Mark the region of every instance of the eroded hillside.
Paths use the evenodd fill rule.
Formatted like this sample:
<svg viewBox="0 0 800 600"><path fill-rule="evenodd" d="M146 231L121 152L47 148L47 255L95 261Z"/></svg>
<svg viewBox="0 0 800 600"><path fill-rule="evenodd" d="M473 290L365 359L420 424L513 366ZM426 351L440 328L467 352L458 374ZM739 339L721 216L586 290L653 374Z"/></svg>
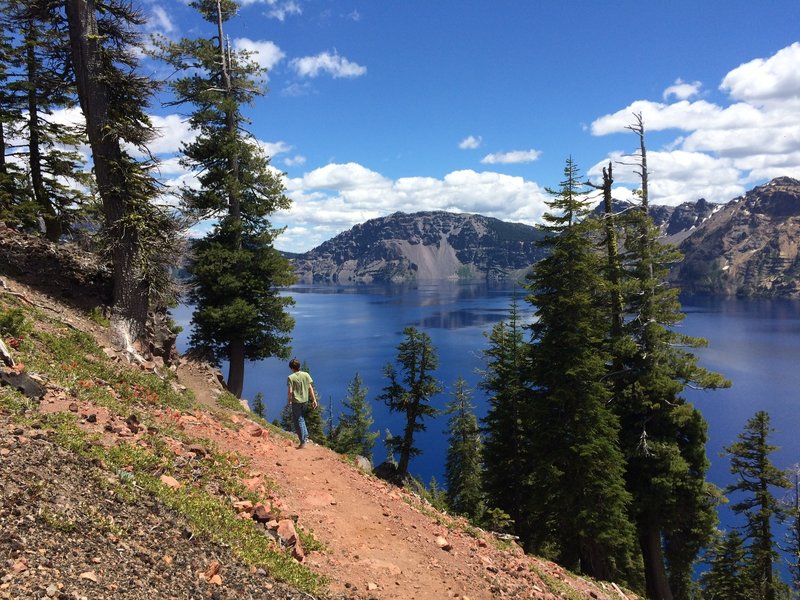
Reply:
<svg viewBox="0 0 800 600"><path fill-rule="evenodd" d="M634 598L613 584L587 581L552 564L524 554L513 544L435 510L418 497L358 469L351 461L318 445L299 451L293 438L253 416L222 391L212 369L182 359L171 369L152 362L137 363L109 344L106 328L96 314L93 318L5 275L0 293L0 313L24 314L26 324L9 342L17 367L44 387L43 397L33 401L7 386L0 387L0 565L0 598L390 598L395 600L521 598Z"/></svg>

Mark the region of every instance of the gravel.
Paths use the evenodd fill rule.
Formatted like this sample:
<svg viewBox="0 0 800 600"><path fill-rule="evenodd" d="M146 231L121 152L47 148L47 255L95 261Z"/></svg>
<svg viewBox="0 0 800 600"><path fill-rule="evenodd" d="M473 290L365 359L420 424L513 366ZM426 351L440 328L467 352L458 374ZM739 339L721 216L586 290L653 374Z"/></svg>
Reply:
<svg viewBox="0 0 800 600"><path fill-rule="evenodd" d="M182 517L148 496L135 504L125 503L104 487L102 481L115 476L53 443L48 432L39 430L24 430L0 412L0 598L59 599L255 599L308 600L313 597L274 581L263 571L256 571L238 561L227 548L193 536ZM208 582L200 576L213 566L218 561L221 584Z"/></svg>

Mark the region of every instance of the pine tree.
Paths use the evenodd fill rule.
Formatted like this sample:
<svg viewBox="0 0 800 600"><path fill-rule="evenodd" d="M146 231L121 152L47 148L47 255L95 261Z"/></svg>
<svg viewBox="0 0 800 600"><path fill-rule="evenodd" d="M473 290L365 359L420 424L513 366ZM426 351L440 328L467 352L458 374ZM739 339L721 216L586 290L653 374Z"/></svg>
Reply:
<svg viewBox="0 0 800 600"><path fill-rule="evenodd" d="M294 428L293 417L292 413L291 404L285 403L281 411L279 419L279 423L282 428L286 431L290 432L294 432Z"/></svg>
<svg viewBox="0 0 800 600"><path fill-rule="evenodd" d="M23 55L21 59L21 70L24 74L24 81L19 82L21 91L25 95L27 112L23 133L27 136L27 165L30 194L39 214L44 220L46 237L52 241L58 241L65 230L77 216L80 208L89 199L83 190L90 185L91 177L76 146L86 143L83 128L52 121L51 114L57 108L70 108L76 104L74 75L70 72L69 41L65 16L58 8L61 0L23 0L8 16L22 34Z"/></svg>
<svg viewBox="0 0 800 600"><path fill-rule="evenodd" d="M528 466L533 459L528 442L530 434L528 414L530 405L530 392L525 383L525 375L528 371L527 347L523 340L523 332L519 317L516 296L511 303L508 319L495 325L488 335L488 347L483 353L487 365L482 374L480 386L488 395L488 411L482 422L484 435L483 476L483 487L489 512L503 511L519 530L529 530L535 526L532 516L524 509L524 500L528 495Z"/></svg>
<svg viewBox="0 0 800 600"><path fill-rule="evenodd" d="M438 366L438 358L429 336L413 327L408 327L403 330L404 340L398 346L397 362L401 371L400 375L391 363L387 364L384 371L389 383L380 397L392 411L404 414L406 420L402 437L393 437L391 441L393 451L398 453L397 477L402 481L407 476L410 459L421 452L414 445L414 434L426 428L423 419L437 415L437 411L430 403L432 397L441 392L441 387L431 374Z"/></svg>
<svg viewBox="0 0 800 600"><path fill-rule="evenodd" d="M470 402L472 393L462 376L456 382L452 397L445 410L445 414L449 414L448 430L449 440L445 468L445 482L447 493L447 503L455 513L464 515L477 522L483 515L483 498L481 477L483 448L481 436L473 406Z"/></svg>
<svg viewBox="0 0 800 600"><path fill-rule="evenodd" d="M367 398L368 389L364 387L361 376L357 373L348 385L346 398L343 403L346 412L340 416L338 424L335 430L335 442L332 448L340 453L360 455L372 460L374 444L379 432L373 432L369 430L373 424L372 411Z"/></svg>
<svg viewBox="0 0 800 600"><path fill-rule="evenodd" d="M800 597L800 463L792 466L788 472L788 477L791 487L791 494L784 504L787 525L786 542L782 548L787 556L787 564L791 577L791 588L796 597Z"/></svg>
<svg viewBox="0 0 800 600"><path fill-rule="evenodd" d="M707 424L701 414L680 395L687 384L704 390L730 386L724 378L699 367L691 349L705 345L704 340L680 334L675 327L683 318L678 298L679 290L665 285L669 266L681 258L676 249L658 241L658 231L648 213L648 178L643 120L637 114L637 124L630 127L639 137L638 167L642 180L641 210L630 211L621 219L623 251L620 255L625 316L622 336L611 345L615 397L611 405L620 419L622 448L625 455L627 488L632 495L631 518L635 523L643 562L647 597L686 600L690 594L693 565L700 550L709 542L714 531L718 490L704 479L709 464L705 452Z"/></svg>
<svg viewBox="0 0 800 600"><path fill-rule="evenodd" d="M597 221L587 218L589 206L581 186L577 167L570 158L566 164L560 190L548 190L552 197L543 219L550 234L540 242L550 251L547 257L534 265L528 281L528 301L536 307L537 320L530 327L532 332L530 381L533 391L530 417L531 491L524 507L541 522L536 530L521 532L535 552L554 547L559 563L599 579L626 580L631 576L634 535L627 511L630 497L625 488L623 456L618 445L619 423L610 408L611 390L605 381L608 359L605 343L609 325L601 255L596 251Z"/></svg>
<svg viewBox="0 0 800 600"><path fill-rule="evenodd" d="M258 392L255 396L253 402L252 411L254 413L262 418L265 418L265 407L263 399L264 397L262 392Z"/></svg>
<svg viewBox="0 0 800 600"><path fill-rule="evenodd" d="M185 206L200 218L215 217L219 219L212 232L196 244L189 270L193 287L188 299L195 305L191 346L209 352L216 361L229 361L227 388L238 397L242 394L245 359L288 358L290 340L288 334L295 323L285 310L293 299L279 294L278 288L292 283L294 279L290 264L272 245L282 230L272 228L268 218L273 212L290 207L281 177L269 168L269 160L245 130L247 121L241 109L262 92L256 82L264 72L244 54L233 52L226 41L223 26L237 12L238 4L232 0L197 0L191 3L216 30L216 35L208 39L182 40L177 43L160 42L160 56L184 74L171 84L177 98L173 104L193 104L196 108L189 121L199 133L196 139L183 147L183 164L197 172L199 188L183 187L182 194Z"/></svg>
<svg viewBox="0 0 800 600"><path fill-rule="evenodd" d="M719 535L708 554L706 559L710 566L709 570L703 573L700 578L703 600L733 600L750 598L749 594L752 584L747 578L744 543L738 532L734 528L723 535Z"/></svg>
<svg viewBox="0 0 800 600"><path fill-rule="evenodd" d="M769 457L777 448L769 443L768 437L775 430L771 428L768 412L758 411L747 423L744 430L738 437L738 441L724 449L730 459L730 470L737 480L726 488L726 494L736 493L738 499L731 504L731 509L745 518L744 535L747 545L747 562L753 585L750 596L755 599L776 600L778 587L774 564L778 558L772 528L773 520L783 515L783 507L773 493L773 488L788 489L792 486L783 471L774 466Z"/></svg>
<svg viewBox="0 0 800 600"><path fill-rule="evenodd" d="M101 4L93 0L65 0L71 52L70 57L81 107L85 118L98 193L102 200L104 223L100 238L111 257L114 283L112 321L117 332L129 343L143 336L148 310L152 306L162 306L174 300L169 270L175 263L174 251L177 244L177 224L170 210L155 203L162 190L152 173L153 162L136 160L127 150L130 145L144 151L156 134L145 110L155 90L155 83L137 74L140 27L144 22L140 13L124 0L110 0Z"/></svg>
<svg viewBox="0 0 800 600"><path fill-rule="evenodd" d="M0 222L4 222L12 227L33 227L36 223L36 207L29 193L25 174L20 167L21 161L15 160L22 149L11 141L22 136L25 119L24 108L26 83L22 74L23 48L19 43L18 32L19 28L13 16L18 3L8 0L1 0L0 5Z"/></svg>

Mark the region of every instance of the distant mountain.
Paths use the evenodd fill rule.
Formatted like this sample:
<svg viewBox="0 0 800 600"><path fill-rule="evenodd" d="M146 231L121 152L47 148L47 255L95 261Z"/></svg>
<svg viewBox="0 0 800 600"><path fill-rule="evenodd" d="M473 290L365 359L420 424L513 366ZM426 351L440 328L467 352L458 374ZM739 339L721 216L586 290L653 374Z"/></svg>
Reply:
<svg viewBox="0 0 800 600"><path fill-rule="evenodd" d="M800 243L800 181L787 177L780 177L754 189L722 206L684 237L678 246L686 258L672 270L671 279L683 289L692 292L725 295L800 298L800 259L797 254Z"/></svg>
<svg viewBox="0 0 800 600"><path fill-rule="evenodd" d="M720 209L722 205L710 203L702 198L695 202L686 202L678 206L650 205L649 212L654 222L660 229L663 241L673 244L679 244L716 211ZM625 201L614 201L612 208L615 214L620 214L625 211L637 208L640 205ZM602 203L595 208L594 214L602 214Z"/></svg>
<svg viewBox="0 0 800 600"><path fill-rule="evenodd" d="M358 225L306 253L288 255L301 282L372 283L443 279L486 280L518 279L545 254L535 243L545 235L539 228L472 214L461 214L436 211L408 214L399 212ZM652 205L649 212L662 232L662 239L679 247L686 258L669 273L671 282L689 292L725 295L800 298L800 257L800 181L781 176L723 205L709 203L704 199L675 206ZM636 209L633 203L615 202L614 212Z"/></svg>
<svg viewBox="0 0 800 600"><path fill-rule="evenodd" d="M290 256L300 281L351 283L403 282L442 279L479 280L498 280L518 277L543 256L543 251L534 243L545 235L535 227L478 215L434 211L409 214L399 212L359 224L304 254Z"/></svg>

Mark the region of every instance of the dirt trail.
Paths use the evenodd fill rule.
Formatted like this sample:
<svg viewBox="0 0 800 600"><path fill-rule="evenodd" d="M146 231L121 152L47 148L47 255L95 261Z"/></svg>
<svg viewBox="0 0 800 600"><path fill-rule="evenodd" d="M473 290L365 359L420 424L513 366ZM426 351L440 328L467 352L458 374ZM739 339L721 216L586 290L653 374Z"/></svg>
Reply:
<svg viewBox="0 0 800 600"><path fill-rule="evenodd" d="M494 574L486 568L497 563L499 558L506 562L505 556L490 550L487 543L440 525L411 505L420 505L419 499L376 478L366 475L329 450L313 444L302 450L293 442L266 432L255 438L248 432L253 430L246 426L236 432L221 427L207 418L183 420L186 433L213 440L219 447L234 451L250 460L248 474L251 479L265 478L277 485L272 501L285 513L299 515L299 525L308 528L325 547L325 551L309 553L305 563L329 577L333 592L368 592L371 597L401 600L418 600L426 598L468 598L472 600L501 597L501 588L493 584ZM453 547L443 550L435 541L441 536ZM473 559L479 551L484 555L480 570Z"/></svg>
<svg viewBox="0 0 800 600"><path fill-rule="evenodd" d="M221 452L238 454L243 460L245 483L284 515L296 515L298 526L311 532L324 548L306 553L304 564L326 577L335 596L356 599L433 600L456 598L463 600L582 598L600 600L634 599L612 584L592 582L569 573L554 564L526 555L516 546L501 548L492 535L470 527L464 520L440 514L412 494L365 473L332 450L313 444L304 449L296 449L296 441L260 426L241 413L226 412L214 402L222 389L212 369L183 359L177 371L178 382L193 392L199 408L184 413L171 409L153 409L152 418L177 425L189 436L211 440ZM76 401L63 393L49 393L39 408L46 412L74 410L81 414L95 414L95 420L81 419L82 428L102 436L107 444L119 442L104 426L114 419L104 408ZM60 318L95 336L103 347L108 344L104 330L73 309L61 306L54 310ZM53 299L39 297L35 291L16 283L13 291L40 305Z"/></svg>

